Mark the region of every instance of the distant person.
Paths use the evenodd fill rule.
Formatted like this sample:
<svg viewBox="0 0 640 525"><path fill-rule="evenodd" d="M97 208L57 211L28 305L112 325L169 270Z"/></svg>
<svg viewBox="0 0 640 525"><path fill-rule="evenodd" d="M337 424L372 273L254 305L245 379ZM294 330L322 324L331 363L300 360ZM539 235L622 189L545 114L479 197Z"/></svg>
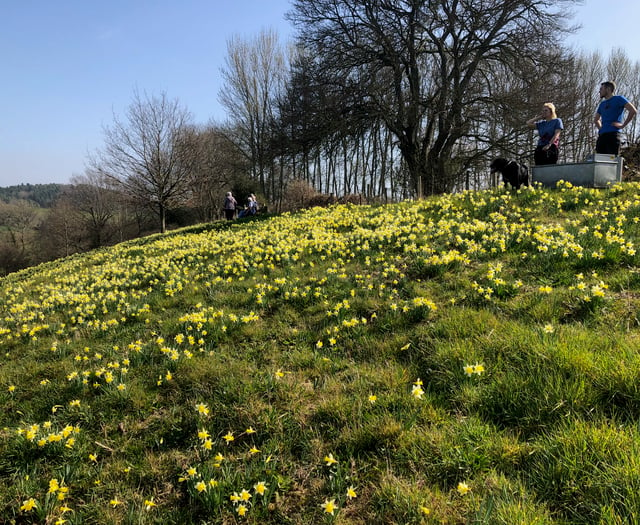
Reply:
<svg viewBox="0 0 640 525"><path fill-rule="evenodd" d="M621 142L620 137L621 130L629 124L637 114L637 111L633 104L626 98L620 95L614 95L616 87L615 83L611 81L605 81L600 86L599 93L602 100L599 105L594 120L595 125L598 129L598 136L596 144L596 153L616 155L619 154ZM623 120L625 109L627 113L626 118Z"/></svg>
<svg viewBox="0 0 640 525"><path fill-rule="evenodd" d="M249 197L248 208L248 214L253 215L257 214L258 208L258 203L255 194L251 194Z"/></svg>
<svg viewBox="0 0 640 525"><path fill-rule="evenodd" d="M258 208L258 206L256 198L254 194L250 194L247 200L247 205L244 209L239 212L238 217L241 218L251 215L256 215Z"/></svg>
<svg viewBox="0 0 640 525"><path fill-rule="evenodd" d="M540 115L528 120L526 123L530 129L537 129L539 137L538 141L534 154L534 165L543 165L556 164L559 156L559 145L560 135L563 129L563 123L561 119L557 117L555 105L549 102L544 104Z"/></svg>
<svg viewBox="0 0 640 525"><path fill-rule="evenodd" d="M224 203L224 208L225 216L227 220L231 220L234 218L237 205L237 200L233 197L232 192L227 192Z"/></svg>

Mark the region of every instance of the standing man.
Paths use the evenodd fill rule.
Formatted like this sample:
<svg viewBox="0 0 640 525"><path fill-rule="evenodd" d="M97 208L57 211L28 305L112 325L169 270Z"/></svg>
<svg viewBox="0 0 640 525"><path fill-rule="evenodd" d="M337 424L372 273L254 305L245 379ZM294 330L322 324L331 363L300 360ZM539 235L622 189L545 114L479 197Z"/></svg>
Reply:
<svg viewBox="0 0 640 525"><path fill-rule="evenodd" d="M614 95L616 87L614 82L609 81L601 83L599 93L602 100L598 107L594 122L599 131L598 138L596 144L596 153L619 155L620 147L620 131L636 117L637 111L633 104L627 100L624 96L618 95ZM627 117L623 120L625 108L627 111Z"/></svg>

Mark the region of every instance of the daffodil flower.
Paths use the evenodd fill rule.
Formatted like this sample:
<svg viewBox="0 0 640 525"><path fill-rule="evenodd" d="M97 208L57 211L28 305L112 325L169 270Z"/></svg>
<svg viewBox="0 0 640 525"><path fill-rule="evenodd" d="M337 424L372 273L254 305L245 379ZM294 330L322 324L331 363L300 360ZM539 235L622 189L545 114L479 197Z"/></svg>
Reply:
<svg viewBox="0 0 640 525"><path fill-rule="evenodd" d="M32 511L35 508L37 508L37 504L35 499L33 498L29 498L29 499L25 501L24 500L22 505L20 508L21 511L28 512Z"/></svg>
<svg viewBox="0 0 640 525"><path fill-rule="evenodd" d="M335 459L331 453L324 457L324 460L327 466L331 466L334 464L338 463L338 460Z"/></svg>
<svg viewBox="0 0 640 525"><path fill-rule="evenodd" d="M200 415L204 415L205 416L209 415L209 411L210 413L208 406L205 404L201 403L196 405L196 409Z"/></svg>
<svg viewBox="0 0 640 525"><path fill-rule="evenodd" d="M335 499L328 500L328 498L325 502L320 505L324 510L324 512L333 515L337 508L336 504L335 503Z"/></svg>
<svg viewBox="0 0 640 525"><path fill-rule="evenodd" d="M413 385L411 395L417 399L421 399L422 398L424 394L424 390L418 385Z"/></svg>
<svg viewBox="0 0 640 525"><path fill-rule="evenodd" d="M460 495L466 495L467 493L471 491L471 490L467 483L463 482L459 482L457 486L457 490Z"/></svg>

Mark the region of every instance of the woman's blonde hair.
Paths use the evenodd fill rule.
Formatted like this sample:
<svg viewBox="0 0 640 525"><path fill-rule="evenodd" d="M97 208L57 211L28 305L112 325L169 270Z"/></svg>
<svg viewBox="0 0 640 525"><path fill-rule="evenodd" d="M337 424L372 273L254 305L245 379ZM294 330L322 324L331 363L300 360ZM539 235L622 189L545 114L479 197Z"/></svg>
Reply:
<svg viewBox="0 0 640 525"><path fill-rule="evenodd" d="M553 103L549 102L543 104L543 107L549 108L549 109L551 113L551 118L555 119L556 117L557 119L556 109L555 105Z"/></svg>

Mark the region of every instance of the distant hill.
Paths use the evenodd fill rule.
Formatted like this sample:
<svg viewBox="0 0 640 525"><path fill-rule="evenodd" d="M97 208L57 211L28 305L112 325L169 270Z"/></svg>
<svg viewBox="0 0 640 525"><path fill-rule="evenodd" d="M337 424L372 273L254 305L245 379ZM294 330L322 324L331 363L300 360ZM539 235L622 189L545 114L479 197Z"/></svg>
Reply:
<svg viewBox="0 0 640 525"><path fill-rule="evenodd" d="M0 187L0 201L9 202L16 199L32 201L43 208L50 208L60 193L67 185L54 183L46 184L27 184L29 183L6 187Z"/></svg>

